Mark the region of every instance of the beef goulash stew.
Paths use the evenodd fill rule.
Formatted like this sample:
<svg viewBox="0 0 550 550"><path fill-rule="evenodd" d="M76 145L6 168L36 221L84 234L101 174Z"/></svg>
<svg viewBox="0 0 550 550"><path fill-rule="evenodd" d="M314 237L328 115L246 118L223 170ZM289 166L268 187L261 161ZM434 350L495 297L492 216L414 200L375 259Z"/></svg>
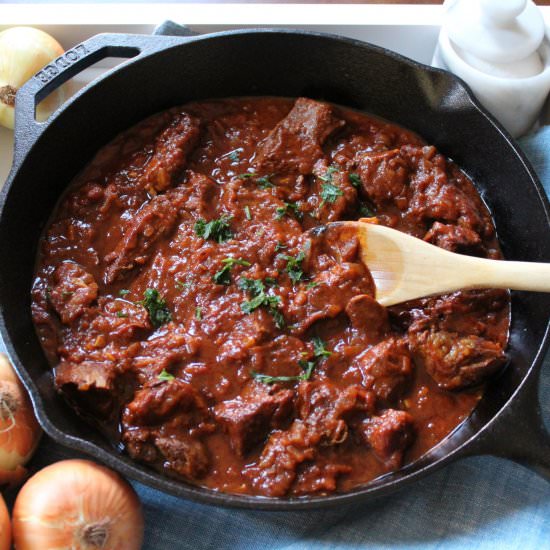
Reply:
<svg viewBox="0 0 550 550"><path fill-rule="evenodd" d="M453 252L501 259L492 221L472 183L458 167L410 131L369 115L314 100L261 97L215 100L192 103L157 114L124 133L100 151L71 186L58 207L43 237L32 294L34 322L43 348L54 369L56 388L79 414L92 423L127 455L168 475L222 492L280 497L344 492L414 460L436 444L468 416L481 397L483 381L504 365L509 323L509 294L500 290L463 291L386 308L377 303L368 268L359 261L357 235L348 229L331 229L318 238L312 228L334 221L363 219L396 228Z"/></svg>

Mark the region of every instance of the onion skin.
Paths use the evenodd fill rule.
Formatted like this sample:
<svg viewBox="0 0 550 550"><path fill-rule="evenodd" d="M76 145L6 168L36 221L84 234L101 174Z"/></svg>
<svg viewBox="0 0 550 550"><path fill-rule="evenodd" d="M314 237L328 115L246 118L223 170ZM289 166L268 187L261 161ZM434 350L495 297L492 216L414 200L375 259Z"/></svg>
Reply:
<svg viewBox="0 0 550 550"><path fill-rule="evenodd" d="M21 86L44 66L64 53L63 49L58 42L45 32L29 27L13 27L0 33L0 125L13 129L15 116L14 111L15 94ZM62 90L58 89L39 105L37 111L37 119L44 120L51 111L63 98Z"/></svg>
<svg viewBox="0 0 550 550"><path fill-rule="evenodd" d="M0 494L0 550L9 550L11 545L11 526L9 514L4 499Z"/></svg>
<svg viewBox="0 0 550 550"><path fill-rule="evenodd" d="M13 532L14 544L17 550L31 550L61 548L76 550L140 550L143 538L143 519L140 502L133 488L115 472L88 460L72 459L58 462L46 467L29 479L18 494L13 511Z"/></svg>
<svg viewBox="0 0 550 550"><path fill-rule="evenodd" d="M8 485L12 487L21 483L26 476L26 469L22 466L30 459L38 444L41 433L40 427L34 415L32 405L24 388L5 355L0 353L0 486Z"/></svg>

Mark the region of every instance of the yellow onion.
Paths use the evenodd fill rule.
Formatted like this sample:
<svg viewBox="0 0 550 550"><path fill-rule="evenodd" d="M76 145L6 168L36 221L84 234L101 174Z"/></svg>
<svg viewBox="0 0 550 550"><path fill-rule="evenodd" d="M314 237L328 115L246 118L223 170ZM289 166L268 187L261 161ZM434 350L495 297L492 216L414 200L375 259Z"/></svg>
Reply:
<svg viewBox="0 0 550 550"><path fill-rule="evenodd" d="M48 63L63 54L64 50L57 41L45 32L29 27L14 27L0 33L0 125L14 129L14 117L15 95L18 89L30 78ZM38 106L36 116L38 120L44 120L48 115L63 99L63 93L60 87Z"/></svg>
<svg viewBox="0 0 550 550"><path fill-rule="evenodd" d="M0 486L7 485L16 485L22 481L26 474L26 470L23 466L30 458L36 448L41 434L41 430L35 418L31 404L26 392L5 355L0 354Z"/></svg>
<svg viewBox="0 0 550 550"><path fill-rule="evenodd" d="M58 462L46 467L30 478L19 492L13 509L12 524L14 544L17 550L60 549L83 550L140 550L143 537L143 519L140 502L133 488L113 471L88 460L72 459Z"/></svg>
<svg viewBox="0 0 550 550"><path fill-rule="evenodd" d="M4 500L0 494L0 550L9 550L11 545L11 526L9 514Z"/></svg>

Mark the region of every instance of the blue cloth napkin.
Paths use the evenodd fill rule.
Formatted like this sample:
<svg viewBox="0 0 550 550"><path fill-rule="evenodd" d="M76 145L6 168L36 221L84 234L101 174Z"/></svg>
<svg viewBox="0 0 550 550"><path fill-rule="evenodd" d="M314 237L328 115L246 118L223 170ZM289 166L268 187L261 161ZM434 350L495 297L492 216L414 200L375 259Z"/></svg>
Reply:
<svg viewBox="0 0 550 550"><path fill-rule="evenodd" d="M356 548L427 549L442 548L446 550L471 549L550 549L550 484L521 466L505 460L489 457L474 457L455 463L388 498L381 499L368 505L341 507L335 510L277 513L246 511L205 506L172 497L138 483L133 484L143 504L146 521L144 550L263 549L289 549L296 550L333 548L351 550ZM546 127L521 142L544 184L546 191L550 194L550 127ZM50 463L78 455L45 437L29 467L35 470ZM540 397L546 423L550 427L550 354L543 365L540 387Z"/></svg>

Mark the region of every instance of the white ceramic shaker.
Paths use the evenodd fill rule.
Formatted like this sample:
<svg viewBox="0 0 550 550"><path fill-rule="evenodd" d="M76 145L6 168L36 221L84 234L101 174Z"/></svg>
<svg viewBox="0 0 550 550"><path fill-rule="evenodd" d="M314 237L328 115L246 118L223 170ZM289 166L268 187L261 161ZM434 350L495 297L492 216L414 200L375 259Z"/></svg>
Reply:
<svg viewBox="0 0 550 550"><path fill-rule="evenodd" d="M550 90L550 45L542 14L531 0L447 0L445 4L446 10L438 44L432 64L437 67L448 69L467 82L478 99L505 127L515 138L525 133L534 125Z"/></svg>

